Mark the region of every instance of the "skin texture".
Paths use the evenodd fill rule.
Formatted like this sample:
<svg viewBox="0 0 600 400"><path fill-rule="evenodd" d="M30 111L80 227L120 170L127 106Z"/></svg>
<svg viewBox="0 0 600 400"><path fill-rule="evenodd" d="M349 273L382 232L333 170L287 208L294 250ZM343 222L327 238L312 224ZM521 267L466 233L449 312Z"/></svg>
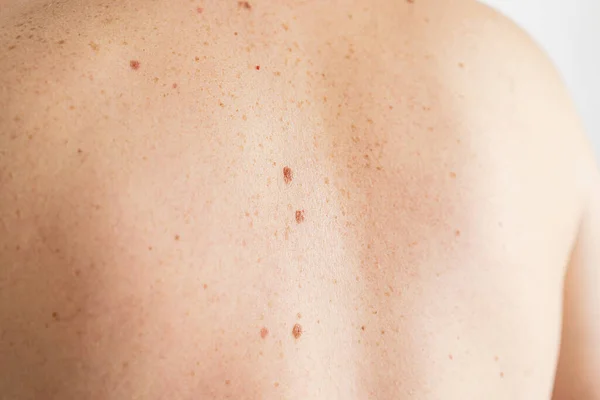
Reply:
<svg viewBox="0 0 600 400"><path fill-rule="evenodd" d="M203 1L8 1L0 5L0 64L0 399L545 399L580 399L600 399L599 280L600 195L597 170L563 84L546 58L518 28L494 12L471 1Z"/></svg>

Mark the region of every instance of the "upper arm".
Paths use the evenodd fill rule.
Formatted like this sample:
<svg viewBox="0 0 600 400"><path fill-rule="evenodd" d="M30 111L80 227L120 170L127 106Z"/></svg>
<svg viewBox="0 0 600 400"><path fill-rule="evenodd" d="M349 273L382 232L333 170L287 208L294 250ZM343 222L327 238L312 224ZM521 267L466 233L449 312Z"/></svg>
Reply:
<svg viewBox="0 0 600 400"><path fill-rule="evenodd" d="M566 275L564 287L563 324L561 348L554 392L554 400L581 399L591 400L600 398L600 328L600 179L596 173L592 182L591 195L582 218L579 234Z"/></svg>

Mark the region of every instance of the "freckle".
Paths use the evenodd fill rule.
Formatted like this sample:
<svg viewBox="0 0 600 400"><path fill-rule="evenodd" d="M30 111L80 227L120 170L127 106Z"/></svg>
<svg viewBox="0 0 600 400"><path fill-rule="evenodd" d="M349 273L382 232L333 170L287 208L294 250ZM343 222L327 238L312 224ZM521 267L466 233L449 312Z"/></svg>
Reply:
<svg viewBox="0 0 600 400"><path fill-rule="evenodd" d="M457 65L461 68L464 68L465 64L464 66L464 63L461 62Z"/></svg>
<svg viewBox="0 0 600 400"><path fill-rule="evenodd" d="M329 185L330 182L328 177L327 176L324 180L324 183L327 185Z"/></svg>
<svg viewBox="0 0 600 400"><path fill-rule="evenodd" d="M453 356L454 355L450 354L448 356L450 360L453 360Z"/></svg>
<svg viewBox="0 0 600 400"><path fill-rule="evenodd" d="M8 50L12 50L16 48L16 45L12 45L8 47Z"/></svg>
<svg viewBox="0 0 600 400"><path fill-rule="evenodd" d="M180 235L176 234L174 238L177 242L178 241L180 240Z"/></svg>
<svg viewBox="0 0 600 400"><path fill-rule="evenodd" d="M284 183L289 184L292 182L293 177L293 173L291 169L292 168L286 167L283 168Z"/></svg>
<svg viewBox="0 0 600 400"><path fill-rule="evenodd" d="M65 43L65 40L61 40L57 42L57 43L61 45Z"/></svg>
<svg viewBox="0 0 600 400"><path fill-rule="evenodd" d="M124 369L128 368L129 364L126 360L125 362L122 363L122 368Z"/></svg>
<svg viewBox="0 0 600 400"><path fill-rule="evenodd" d="M299 224L303 222L304 222L305 218L305 214L304 210L297 210L295 214L295 218L297 223Z"/></svg>
<svg viewBox="0 0 600 400"><path fill-rule="evenodd" d="M292 335L293 335L295 339L299 339L303 332L302 328L300 324L295 324L293 327L292 331Z"/></svg>
<svg viewBox="0 0 600 400"><path fill-rule="evenodd" d="M227 385L231 384L230 383L230 380L226 380L225 383Z"/></svg>
<svg viewBox="0 0 600 400"><path fill-rule="evenodd" d="M59 312L53 312L52 314L52 318L56 321L60 321L60 317L58 313Z"/></svg>
<svg viewBox="0 0 600 400"><path fill-rule="evenodd" d="M277 387L275 388L279 387L279 383L277 382L275 382L274 385L274 387Z"/></svg>
<svg viewBox="0 0 600 400"><path fill-rule="evenodd" d="M450 174L449 174L451 178L456 178L456 176L457 176L455 172L450 172Z"/></svg>
<svg viewBox="0 0 600 400"><path fill-rule="evenodd" d="M500 372L500 377L503 378L504 377L504 373L502 372Z"/></svg>
<svg viewBox="0 0 600 400"><path fill-rule="evenodd" d="M265 339L267 336L269 332L267 328L263 327L260 331L260 334L261 338Z"/></svg>
<svg viewBox="0 0 600 400"><path fill-rule="evenodd" d="M81 154L83 152L82 149L79 148L77 151L78 154Z"/></svg>
<svg viewBox="0 0 600 400"><path fill-rule="evenodd" d="M494 359L497 363L499 359L499 357L497 355L494 357Z"/></svg>
<svg viewBox="0 0 600 400"><path fill-rule="evenodd" d="M252 8L251 4L247 1L238 1L238 6L239 8L243 8L249 10L253 9Z"/></svg>
<svg viewBox="0 0 600 400"><path fill-rule="evenodd" d="M461 231L460 230L456 230L455 232L455 236L457 236L457 237L461 235Z"/></svg>
<svg viewBox="0 0 600 400"><path fill-rule="evenodd" d="M178 85L177 83L173 83L172 86L173 89L175 89L179 86Z"/></svg>
<svg viewBox="0 0 600 400"><path fill-rule="evenodd" d="M93 42L90 42L89 45L92 50L96 52L100 51L99 50L99 45Z"/></svg>
<svg viewBox="0 0 600 400"><path fill-rule="evenodd" d="M130 64L131 69L136 70L138 70L140 67L140 62L136 60L132 60L131 59Z"/></svg>

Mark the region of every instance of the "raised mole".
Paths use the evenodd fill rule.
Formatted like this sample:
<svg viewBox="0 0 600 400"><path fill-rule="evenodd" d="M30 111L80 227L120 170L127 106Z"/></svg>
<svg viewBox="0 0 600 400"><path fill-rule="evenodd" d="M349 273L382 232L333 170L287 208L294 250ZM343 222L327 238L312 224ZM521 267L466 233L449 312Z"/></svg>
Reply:
<svg viewBox="0 0 600 400"><path fill-rule="evenodd" d="M297 210L295 214L295 218L297 223L299 224L303 222L304 222L305 217L304 212L304 210Z"/></svg>
<svg viewBox="0 0 600 400"><path fill-rule="evenodd" d="M302 327L300 324L295 324L293 327L292 331L292 335L293 335L295 339L299 339L303 332Z"/></svg>
<svg viewBox="0 0 600 400"><path fill-rule="evenodd" d="M140 62L136 60L132 60L131 59L130 64L131 69L136 70L138 70L140 67Z"/></svg>
<svg viewBox="0 0 600 400"><path fill-rule="evenodd" d="M286 167L283 168L283 173L284 181L286 184L290 184L292 181L293 177L293 173L291 169L292 168Z"/></svg>

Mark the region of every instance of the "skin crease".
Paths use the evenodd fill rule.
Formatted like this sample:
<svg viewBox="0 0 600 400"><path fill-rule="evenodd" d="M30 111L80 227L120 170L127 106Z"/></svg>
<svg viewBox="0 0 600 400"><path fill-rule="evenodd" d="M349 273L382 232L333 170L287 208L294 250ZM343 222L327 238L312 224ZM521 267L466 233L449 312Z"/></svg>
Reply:
<svg viewBox="0 0 600 400"><path fill-rule="evenodd" d="M599 253L600 199L597 169L563 84L546 58L518 28L496 13L472 1L216 1L77 1L8 0L0 10L0 74L0 399L539 399L598 399L600 368Z"/></svg>

